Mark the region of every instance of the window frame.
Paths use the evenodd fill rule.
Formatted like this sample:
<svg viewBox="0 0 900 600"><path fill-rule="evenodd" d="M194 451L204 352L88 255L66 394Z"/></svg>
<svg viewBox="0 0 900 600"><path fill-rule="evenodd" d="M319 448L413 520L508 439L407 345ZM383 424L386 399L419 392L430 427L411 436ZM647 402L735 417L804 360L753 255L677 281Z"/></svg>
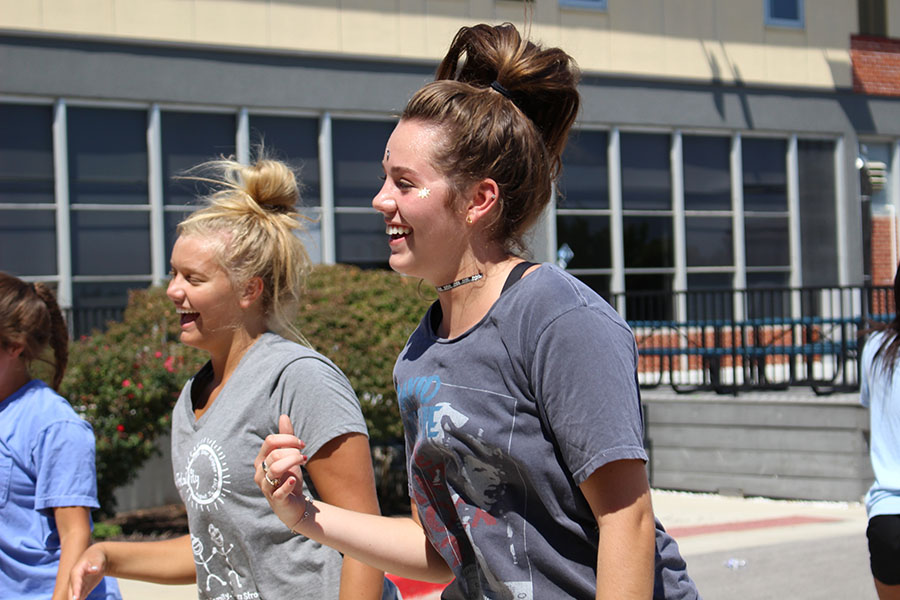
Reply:
<svg viewBox="0 0 900 600"><path fill-rule="evenodd" d="M768 27L774 27L790 29L805 29L805 9L804 0L794 0L797 5L797 19L786 19L772 16L772 3L777 0L765 0L763 4L764 8L764 24Z"/></svg>

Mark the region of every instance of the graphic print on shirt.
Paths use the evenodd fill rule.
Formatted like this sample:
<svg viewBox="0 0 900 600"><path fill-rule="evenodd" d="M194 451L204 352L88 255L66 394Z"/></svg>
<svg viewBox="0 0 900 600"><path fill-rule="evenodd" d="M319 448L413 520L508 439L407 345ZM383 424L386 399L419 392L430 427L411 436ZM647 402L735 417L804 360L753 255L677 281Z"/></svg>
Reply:
<svg viewBox="0 0 900 600"><path fill-rule="evenodd" d="M197 571L197 581L199 597L214 600L252 600L260 598L257 591L245 588L248 583L246 576L236 569L231 555L235 548L234 544L227 541L221 530L210 522L205 531L191 531L191 544ZM215 440L204 438L192 448L184 466L175 474L175 481L184 501L196 509L207 512L214 512L223 506L231 492L231 480L224 450Z"/></svg>
<svg viewBox="0 0 900 600"><path fill-rule="evenodd" d="M230 474L225 459L224 452L219 444L210 438L203 438L190 452L187 463L175 476L175 484L182 492L182 496L197 509L210 511L224 502L224 497L230 494Z"/></svg>
<svg viewBox="0 0 900 600"><path fill-rule="evenodd" d="M457 395L466 394L481 399L491 392L448 384L436 376L412 378L398 385L398 396L405 426L412 429L416 445L412 452L413 460L410 485L428 535L452 569L462 573L469 591L481 590L485 597L495 597L487 591L499 592L501 597L532 600L532 581L518 579L531 571L525 553L524 534L502 516L506 511L503 505L507 481L519 478L513 461L504 450L481 438L482 433L464 412L453 406L452 401ZM498 552L506 552L503 572L508 580L491 568L485 554L496 556Z"/></svg>

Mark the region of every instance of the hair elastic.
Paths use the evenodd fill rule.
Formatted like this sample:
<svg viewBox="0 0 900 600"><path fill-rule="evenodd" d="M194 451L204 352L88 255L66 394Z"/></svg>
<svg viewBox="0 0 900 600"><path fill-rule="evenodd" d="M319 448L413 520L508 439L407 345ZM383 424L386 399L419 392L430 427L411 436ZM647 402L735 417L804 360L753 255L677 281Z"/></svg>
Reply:
<svg viewBox="0 0 900 600"><path fill-rule="evenodd" d="M498 81L494 80L489 86L508 99L512 100L511 93L502 85Z"/></svg>

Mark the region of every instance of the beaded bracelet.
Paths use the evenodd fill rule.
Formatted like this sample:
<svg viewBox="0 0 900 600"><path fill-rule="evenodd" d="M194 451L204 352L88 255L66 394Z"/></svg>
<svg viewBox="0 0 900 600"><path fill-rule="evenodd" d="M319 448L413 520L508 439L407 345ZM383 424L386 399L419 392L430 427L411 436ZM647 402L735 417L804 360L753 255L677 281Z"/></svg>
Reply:
<svg viewBox="0 0 900 600"><path fill-rule="evenodd" d="M308 496L303 496L305 503L303 513L299 519L290 527L290 531L295 534L298 534L295 530L296 527L308 518L310 512L310 508L312 501Z"/></svg>

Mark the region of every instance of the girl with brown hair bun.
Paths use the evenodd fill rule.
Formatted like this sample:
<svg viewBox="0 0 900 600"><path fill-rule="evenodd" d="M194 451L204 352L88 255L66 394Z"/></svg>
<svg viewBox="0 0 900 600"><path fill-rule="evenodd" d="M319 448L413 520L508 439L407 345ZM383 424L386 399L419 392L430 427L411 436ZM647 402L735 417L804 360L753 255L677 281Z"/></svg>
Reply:
<svg viewBox="0 0 900 600"><path fill-rule="evenodd" d="M172 461L176 485L187 509L189 535L169 540L149 542L104 542L92 546L73 569L73 597L81 600L103 573L158 583L196 583L199 599L252 598L378 599L393 588L381 572L304 537L291 534L277 519L249 476L258 447L267 435L276 431L280 414L289 414L304 437L310 457L302 487L306 494L354 511L379 515L366 427L360 405L344 374L327 358L307 346L293 324L299 305L309 257L296 233L300 227L296 207L300 199L295 175L284 163L263 158L249 166L225 159L200 166L190 177L213 185L217 191L205 199L207 205L180 222L171 258L172 273L167 292L180 319L182 342L207 352L211 360L186 383L172 413Z"/></svg>
<svg viewBox="0 0 900 600"><path fill-rule="evenodd" d="M68 357L68 330L52 291L42 283L31 284L5 273L0 273L0 516L0 596L22 599L61 600L68 597L69 572L72 566L90 543L92 526L90 512L98 507L95 467L95 440L91 426L77 415L69 403L56 393L66 369ZM48 345L52 349L54 373L51 386L31 376L29 366L34 360L43 360ZM106 578L89 598L97 600L121 600L116 581Z"/></svg>
<svg viewBox="0 0 900 600"><path fill-rule="evenodd" d="M553 264L533 264L522 259L522 237L548 204L569 130L579 109L578 70L566 52L522 40L513 25L465 27L458 32L433 81L413 95L386 146L383 158L384 184L372 204L384 217L392 269L434 284L439 294L397 360L393 373L405 430L412 518L396 521L352 513L304 497L297 487L303 462L301 445L282 416L283 434L267 438L257 460L256 480L287 527L396 574L431 581L449 581L444 598L697 598L698 594L675 544L654 518L645 466L635 340L627 325L598 294ZM281 482L276 487L264 479L265 470Z"/></svg>

